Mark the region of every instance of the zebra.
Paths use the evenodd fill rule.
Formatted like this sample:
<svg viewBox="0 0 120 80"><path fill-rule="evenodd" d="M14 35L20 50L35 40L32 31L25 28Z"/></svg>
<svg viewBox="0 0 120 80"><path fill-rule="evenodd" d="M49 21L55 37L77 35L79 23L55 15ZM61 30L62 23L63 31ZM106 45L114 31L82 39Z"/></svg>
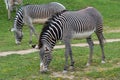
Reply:
<svg viewBox="0 0 120 80"><path fill-rule="evenodd" d="M13 11L13 9L15 6L17 11L17 9L16 5L20 5L21 4L22 5L23 4L23 0L4 0L5 4L6 4L6 8L8 11L8 19L12 18L11 17L11 11Z"/></svg>
<svg viewBox="0 0 120 80"><path fill-rule="evenodd" d="M34 28L33 23L37 23L44 24L51 15L58 12L62 11L66 9L61 3L55 2L51 2L47 4L35 5L26 5L20 8L16 14L16 16L14 20L14 25L12 29L10 30L13 31L15 34L15 40L16 44L20 44L23 37L22 29L24 24L24 23L29 26L30 30L30 40L29 42L31 45L32 41L32 36L33 32L34 34L38 39L38 36Z"/></svg>
<svg viewBox="0 0 120 80"><path fill-rule="evenodd" d="M75 38L82 39L86 39L87 42L89 46L90 50L90 52L87 64L85 65L89 66L91 64L92 60L93 48L94 44L92 39L91 36L94 32L95 32L97 36L101 47L102 55L102 63L105 63L104 47L104 43L105 39L103 35L103 20L102 16L98 10L96 8L92 7L88 7L77 11L65 11L65 10L56 14L55 14L50 18L48 20L44 25L44 26L41 33L39 37L38 45L35 45L31 46L40 49L39 55L40 53L40 72L46 72L48 69L48 67L52 59L52 54L51 54L54 47L57 41L60 40L65 44L65 64L63 72L67 72L68 68L68 56L70 56L71 63L70 65L71 69L74 69L74 61L72 56L72 52L71 45L70 43L71 39Z"/></svg>

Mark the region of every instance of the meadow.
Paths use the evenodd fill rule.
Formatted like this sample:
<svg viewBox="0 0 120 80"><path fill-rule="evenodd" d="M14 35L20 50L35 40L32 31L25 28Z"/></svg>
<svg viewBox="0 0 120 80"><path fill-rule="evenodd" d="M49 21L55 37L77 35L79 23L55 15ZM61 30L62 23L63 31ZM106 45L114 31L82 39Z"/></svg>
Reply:
<svg viewBox="0 0 120 80"><path fill-rule="evenodd" d="M103 64L100 63L101 59L101 51L99 45L95 45L94 49L94 53L93 62L91 66L87 67L85 66L88 58L89 48L87 47L72 47L73 53L73 55L75 59L75 71L68 71L67 76L72 76L73 78L71 79L76 80L119 80L120 78L120 46L120 42L114 42L112 43L105 43L105 48L106 62L107 63ZM53 60L50 65L50 70L49 72L45 74L41 74L39 71L39 56L38 52L30 53L32 54L20 55L15 55L17 54L9 55L4 57L0 57L0 80L69 80L69 78L63 75L60 77L55 77L54 73L61 73L63 69L64 63L64 49L55 49L53 52ZM93 6L94 7L101 12L104 22L104 35L106 39L115 39L120 38L120 11L119 7L120 5L119 0L73 0L24 0L24 4L42 4L54 1L59 2L65 6L67 10L79 10L89 6ZM7 20L7 11L5 7L5 5L3 1L1 1L0 4L0 52L5 51L20 50L29 49L31 48L28 43L29 39L29 28L26 26L23 27L24 36L21 45L16 45L15 42L14 34L9 30L12 28L15 15L15 10L12 14L13 18L11 20ZM35 27L39 35L43 25L38 24L35 24ZM72 43L81 43L85 42L85 40L72 40ZM37 44L37 40L35 36L33 36L33 44ZM93 33L93 40L97 40L95 33L94 35Z"/></svg>

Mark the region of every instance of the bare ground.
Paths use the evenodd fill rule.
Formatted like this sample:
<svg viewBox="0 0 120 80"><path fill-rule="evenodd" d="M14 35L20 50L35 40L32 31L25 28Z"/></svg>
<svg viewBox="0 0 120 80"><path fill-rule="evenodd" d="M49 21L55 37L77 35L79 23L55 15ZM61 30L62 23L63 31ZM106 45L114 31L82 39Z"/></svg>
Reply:
<svg viewBox="0 0 120 80"><path fill-rule="evenodd" d="M119 33L120 31L120 29L117 29L113 30L107 30L107 33Z"/></svg>

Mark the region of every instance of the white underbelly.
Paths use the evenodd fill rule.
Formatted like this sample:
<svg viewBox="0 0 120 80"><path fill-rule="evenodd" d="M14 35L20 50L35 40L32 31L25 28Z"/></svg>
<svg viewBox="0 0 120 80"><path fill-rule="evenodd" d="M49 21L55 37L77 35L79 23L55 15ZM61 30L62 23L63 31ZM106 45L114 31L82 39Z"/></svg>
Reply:
<svg viewBox="0 0 120 80"><path fill-rule="evenodd" d="M90 31L79 33L73 32L72 37L73 38L81 38L79 39L83 38L86 38L90 36L94 31L93 29L92 31Z"/></svg>
<svg viewBox="0 0 120 80"><path fill-rule="evenodd" d="M43 19L33 19L33 21L31 22L35 23L39 23L44 24L48 19L49 18L45 18Z"/></svg>

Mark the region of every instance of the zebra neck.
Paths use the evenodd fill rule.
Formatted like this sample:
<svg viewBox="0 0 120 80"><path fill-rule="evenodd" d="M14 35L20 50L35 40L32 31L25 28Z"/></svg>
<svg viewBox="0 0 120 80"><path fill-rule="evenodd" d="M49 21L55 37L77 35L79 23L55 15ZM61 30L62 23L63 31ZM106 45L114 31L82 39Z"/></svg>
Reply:
<svg viewBox="0 0 120 80"><path fill-rule="evenodd" d="M18 30L23 28L24 23L22 22L24 21L18 22L20 21L16 21L14 24L14 28L18 29Z"/></svg>
<svg viewBox="0 0 120 80"><path fill-rule="evenodd" d="M14 27L16 27L16 29L22 29L23 25L24 25L23 18L23 9L21 7L16 14L16 16L14 20Z"/></svg>
<svg viewBox="0 0 120 80"><path fill-rule="evenodd" d="M52 49L53 49L56 43L56 41L54 40L46 39L42 39L42 43L47 45Z"/></svg>

